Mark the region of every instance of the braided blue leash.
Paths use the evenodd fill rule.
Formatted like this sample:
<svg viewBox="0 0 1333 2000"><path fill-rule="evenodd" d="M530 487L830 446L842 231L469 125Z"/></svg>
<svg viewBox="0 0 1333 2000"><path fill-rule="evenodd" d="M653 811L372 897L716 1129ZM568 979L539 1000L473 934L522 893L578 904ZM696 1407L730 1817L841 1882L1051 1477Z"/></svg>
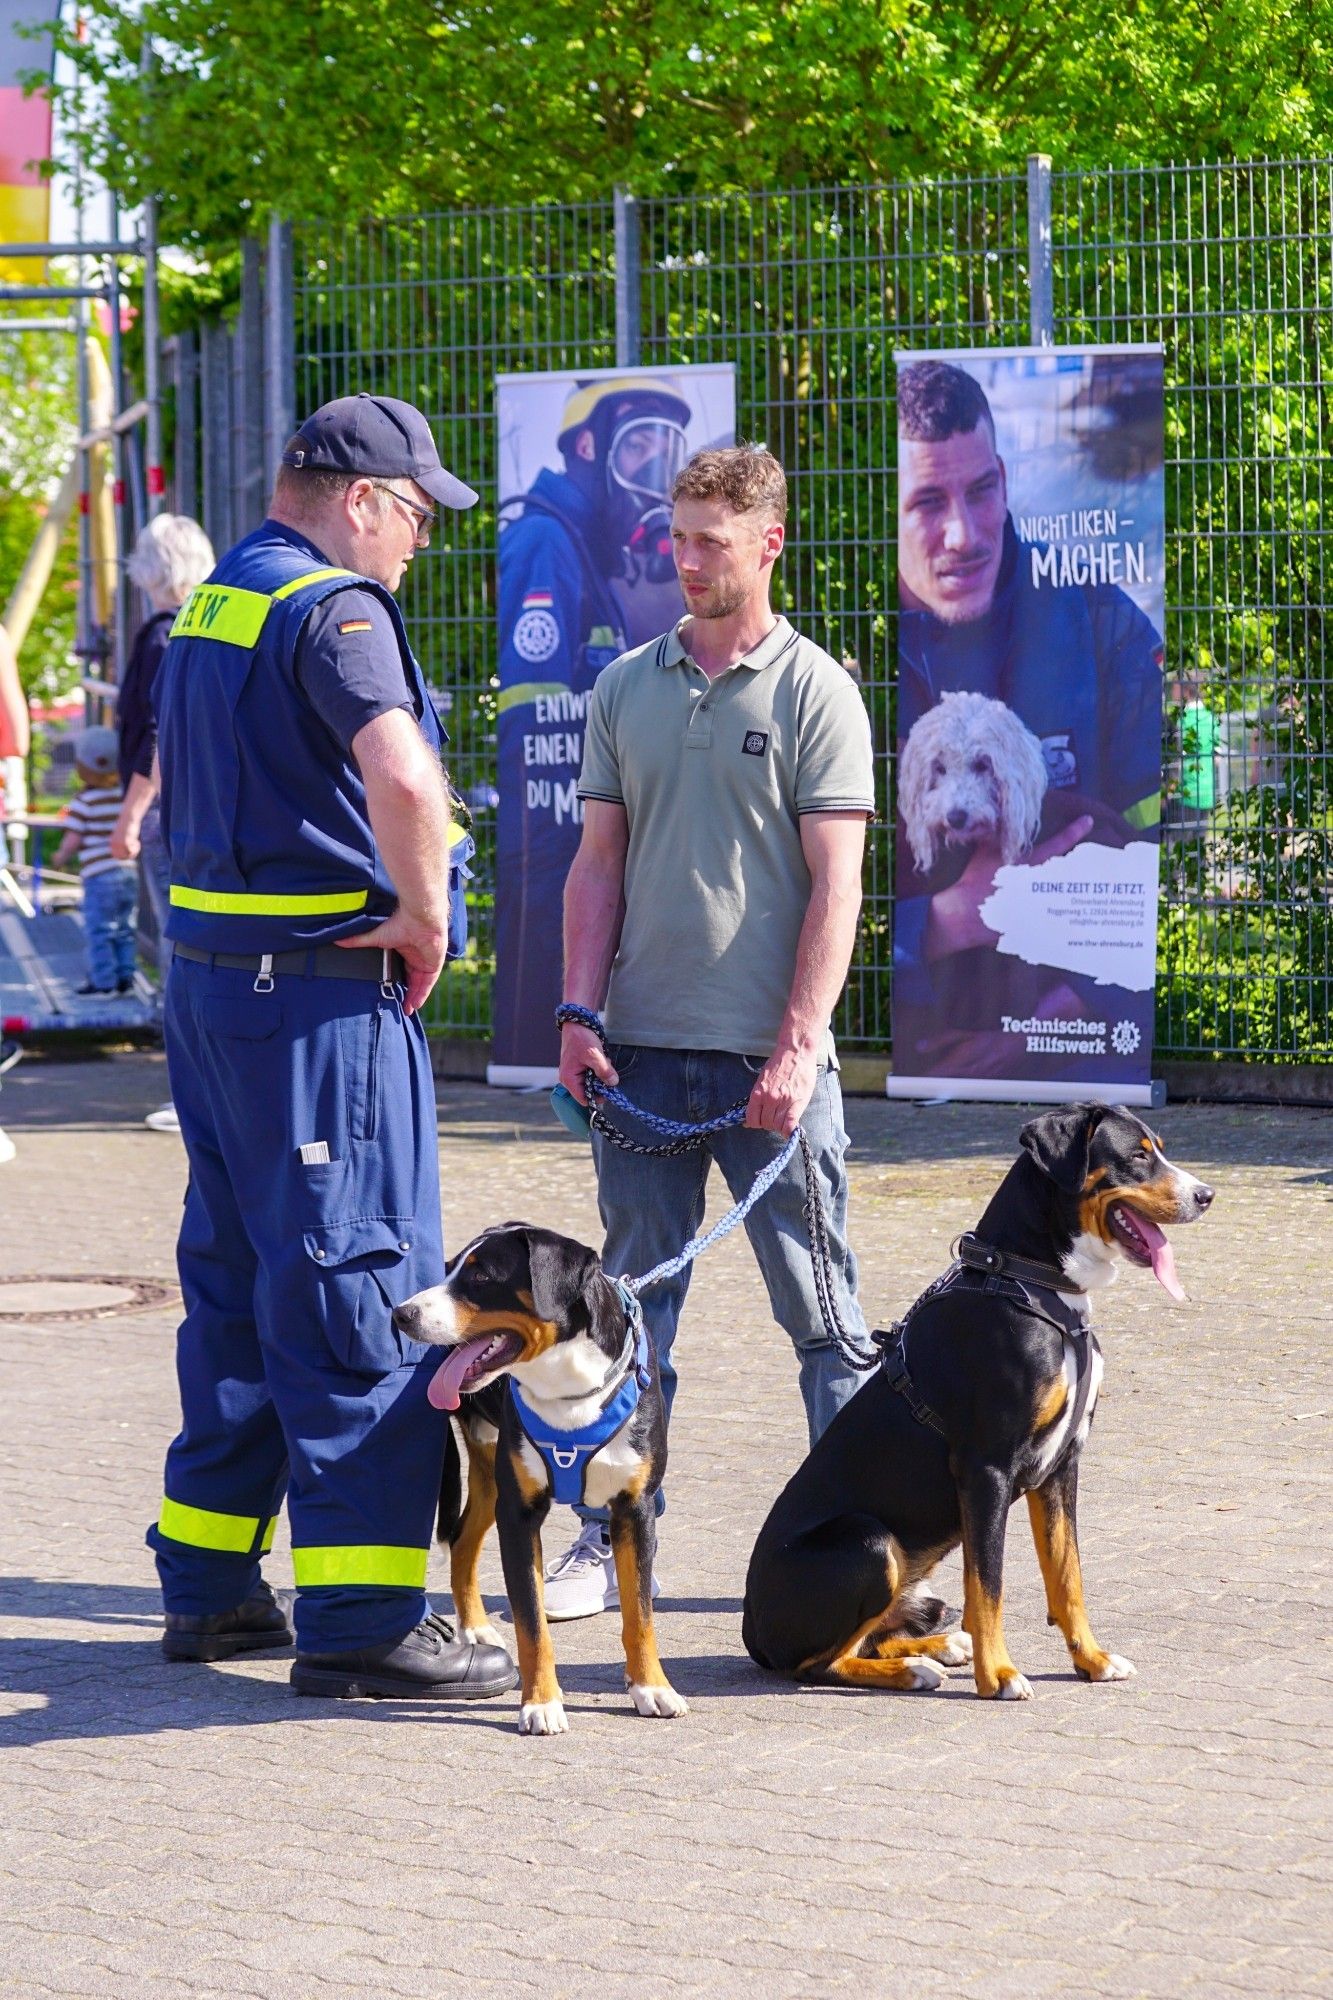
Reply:
<svg viewBox="0 0 1333 2000"><path fill-rule="evenodd" d="M710 1248L736 1227L779 1177L793 1156L800 1139L799 1125L779 1153L758 1174L748 1194L725 1215L706 1233L694 1237L678 1255L659 1264L641 1277L622 1280L636 1296L653 1285L675 1275L698 1256Z"/></svg>
<svg viewBox="0 0 1333 2000"><path fill-rule="evenodd" d="M641 1277L620 1280L636 1296L651 1286L673 1276L735 1228L784 1171L801 1139L799 1125L778 1154L759 1172L748 1194L708 1231L693 1238L676 1257L663 1261ZM635 1105L618 1087L608 1086L589 1069L584 1076L590 1099L593 1095L668 1139L699 1142L712 1134L741 1125L747 1112L744 1100L716 1117L698 1124L674 1120ZM604 1041L604 1030L599 1014L567 1001L556 1010L557 1026L572 1020L588 1027ZM652 1152L665 1149L638 1148L628 1141L631 1150Z"/></svg>
<svg viewBox="0 0 1333 2000"><path fill-rule="evenodd" d="M635 1105L618 1087L609 1086L594 1077L595 1093L606 1102L668 1138L703 1137L742 1124L747 1107L743 1101L714 1118L698 1124L673 1120Z"/></svg>

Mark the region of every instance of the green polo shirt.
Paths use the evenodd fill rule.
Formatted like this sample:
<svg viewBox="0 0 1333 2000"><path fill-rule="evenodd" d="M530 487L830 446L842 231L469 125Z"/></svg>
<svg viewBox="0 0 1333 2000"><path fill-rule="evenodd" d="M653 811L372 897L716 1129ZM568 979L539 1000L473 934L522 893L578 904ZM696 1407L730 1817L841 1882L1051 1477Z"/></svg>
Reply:
<svg viewBox="0 0 1333 2000"><path fill-rule="evenodd" d="M653 1047L730 1051L765 1058L772 1052L786 1008L812 880L800 845L800 817L818 811L875 811L869 722L856 684L834 660L781 619L749 656L710 682L682 646L679 628L615 661L597 678L589 710L579 797L624 804L629 826L623 929L610 980L605 1020L610 1039Z"/></svg>

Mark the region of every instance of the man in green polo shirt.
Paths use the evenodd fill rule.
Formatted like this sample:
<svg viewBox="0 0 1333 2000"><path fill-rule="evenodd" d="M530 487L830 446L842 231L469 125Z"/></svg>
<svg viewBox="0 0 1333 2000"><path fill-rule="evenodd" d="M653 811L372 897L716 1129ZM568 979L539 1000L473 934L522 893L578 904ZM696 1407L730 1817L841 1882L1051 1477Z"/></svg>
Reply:
<svg viewBox="0 0 1333 2000"><path fill-rule="evenodd" d="M673 490L673 549L688 614L675 629L603 670L590 703L580 788L584 830L565 893L565 1001L605 1014L606 1050L586 1024L563 1025L560 1079L581 1100L587 1067L651 1112L696 1124L748 1099L745 1124L715 1135L706 1148L671 1158L640 1158L593 1138L608 1270L636 1275L677 1253L701 1225L710 1156L740 1198L800 1121L818 1159L841 1318L854 1338L864 1339L853 1256L846 1240L846 1140L830 1020L847 975L859 915L865 826L874 809L871 735L859 691L844 669L770 608L772 570L785 542L786 482L778 460L759 447L700 452L679 474ZM812 1443L861 1382L828 1341L814 1294L799 1157L745 1219L776 1318L793 1341ZM544 1603L550 1618L580 1617L619 1603L605 1515L581 1507L584 1525L573 1547L548 1568ZM676 1384L672 1348L690 1269L645 1294L644 1317L657 1351L668 1418Z"/></svg>

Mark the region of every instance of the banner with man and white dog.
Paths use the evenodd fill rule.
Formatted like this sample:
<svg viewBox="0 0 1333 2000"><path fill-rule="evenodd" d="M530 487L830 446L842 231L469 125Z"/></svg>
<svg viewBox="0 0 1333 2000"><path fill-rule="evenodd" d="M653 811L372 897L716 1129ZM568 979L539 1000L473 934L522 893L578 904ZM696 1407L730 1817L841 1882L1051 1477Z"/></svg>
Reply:
<svg viewBox="0 0 1333 2000"><path fill-rule="evenodd" d="M1150 1102L1158 887L1164 598L1163 358L1160 346L898 355L899 637L892 1093L1056 1100L1086 1094Z"/></svg>

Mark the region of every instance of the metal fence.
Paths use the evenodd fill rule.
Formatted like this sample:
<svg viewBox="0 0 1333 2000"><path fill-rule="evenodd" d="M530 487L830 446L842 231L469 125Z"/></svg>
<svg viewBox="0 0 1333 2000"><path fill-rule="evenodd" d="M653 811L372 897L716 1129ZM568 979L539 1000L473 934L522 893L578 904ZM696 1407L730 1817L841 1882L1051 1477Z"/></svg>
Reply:
<svg viewBox="0 0 1333 2000"><path fill-rule="evenodd" d="M486 498L410 571L403 608L427 673L445 701L456 783L480 800L495 773L495 374L526 369L735 361L741 434L766 440L787 466L794 512L781 590L792 618L859 673L875 730L882 819L871 833L862 937L836 1028L846 1049L889 1048L893 674L896 647L894 349L1162 340L1166 348L1168 561L1166 756L1168 805L1179 787L1182 679L1217 717L1217 807L1167 834L1160 910L1158 1054L1329 1061L1332 686L1322 644L1329 607L1327 478L1333 291L1333 161L1062 173L1034 160L1025 174L780 193L440 213L355 228L302 227L255 253L228 370L204 340L204 520L219 543L256 519L255 436L271 463L289 412L364 387L411 398L429 413L446 460ZM484 1035L489 1021L489 907L482 878L472 956L446 978L435 1025ZM187 434L194 403L187 386L177 420Z"/></svg>

